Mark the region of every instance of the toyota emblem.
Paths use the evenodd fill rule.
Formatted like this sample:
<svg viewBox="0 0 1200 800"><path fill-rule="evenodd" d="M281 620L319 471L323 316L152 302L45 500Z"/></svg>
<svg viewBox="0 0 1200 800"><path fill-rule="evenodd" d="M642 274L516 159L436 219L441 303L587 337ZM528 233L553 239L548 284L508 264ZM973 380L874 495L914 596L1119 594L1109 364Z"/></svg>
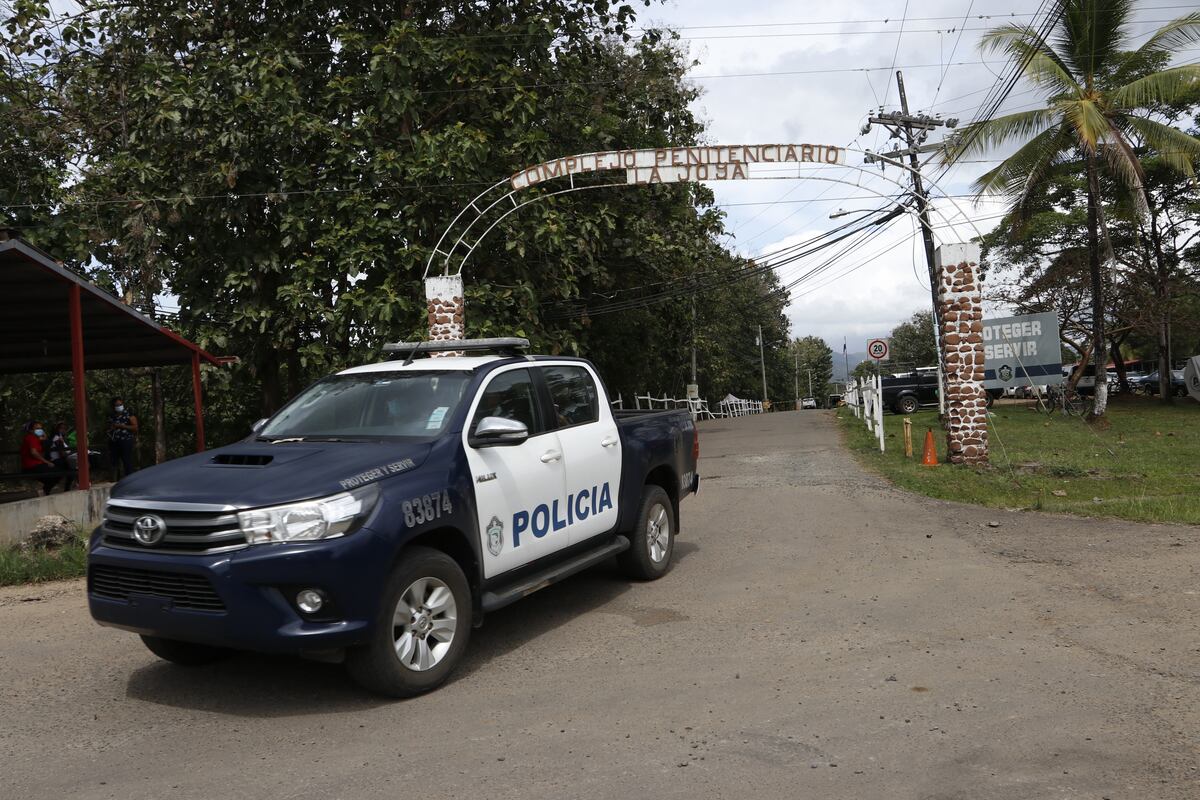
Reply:
<svg viewBox="0 0 1200 800"><path fill-rule="evenodd" d="M137 518L133 525L133 536L136 541L145 546L153 546L161 542L167 532L167 525L163 519L155 515L148 514Z"/></svg>

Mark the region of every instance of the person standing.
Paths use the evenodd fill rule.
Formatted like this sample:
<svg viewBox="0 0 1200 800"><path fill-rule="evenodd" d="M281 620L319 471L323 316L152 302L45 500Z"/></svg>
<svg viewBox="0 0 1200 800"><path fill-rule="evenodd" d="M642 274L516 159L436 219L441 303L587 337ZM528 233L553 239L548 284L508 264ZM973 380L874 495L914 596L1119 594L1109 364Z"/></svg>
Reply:
<svg viewBox="0 0 1200 800"><path fill-rule="evenodd" d="M67 422L58 422L49 438L49 443L47 447L47 456L53 464L56 471L67 473L64 482L64 491L70 491L74 480L75 463L73 463L74 456L67 440L68 430Z"/></svg>
<svg viewBox="0 0 1200 800"><path fill-rule="evenodd" d="M138 430L138 419L127 408L122 398L117 397L112 402L112 411L108 417L108 440L111 466L114 481L133 472L133 452ZM118 461L122 469L118 476Z"/></svg>
<svg viewBox="0 0 1200 800"><path fill-rule="evenodd" d="M55 467L45 453L46 439L45 425L37 421L33 421L28 425L20 447L20 460L21 472L29 474L41 482L44 494L48 495L58 482L58 476L37 478L38 474L55 472Z"/></svg>

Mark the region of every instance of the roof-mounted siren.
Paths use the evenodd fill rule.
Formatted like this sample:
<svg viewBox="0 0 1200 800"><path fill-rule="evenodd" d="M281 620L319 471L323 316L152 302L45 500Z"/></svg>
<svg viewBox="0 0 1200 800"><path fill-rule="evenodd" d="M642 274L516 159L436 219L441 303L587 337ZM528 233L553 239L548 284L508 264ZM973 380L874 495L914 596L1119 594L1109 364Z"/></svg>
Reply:
<svg viewBox="0 0 1200 800"><path fill-rule="evenodd" d="M515 356L522 355L521 351L528 350L530 346L529 339L516 337L500 337L496 338L385 343L383 350L393 360L405 356L404 365L411 364L417 354L425 354L437 352L471 352L490 351L502 356Z"/></svg>

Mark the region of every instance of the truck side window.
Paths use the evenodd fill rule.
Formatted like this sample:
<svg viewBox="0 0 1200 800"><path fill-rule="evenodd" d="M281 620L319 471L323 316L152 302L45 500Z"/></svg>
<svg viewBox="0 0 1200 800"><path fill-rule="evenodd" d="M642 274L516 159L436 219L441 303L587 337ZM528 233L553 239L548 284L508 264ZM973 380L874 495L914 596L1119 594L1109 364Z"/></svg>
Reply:
<svg viewBox="0 0 1200 800"><path fill-rule="evenodd" d="M599 408L597 388L589 372L582 367L566 366L553 366L541 368L552 398L555 414L559 427L569 427L599 421Z"/></svg>
<svg viewBox="0 0 1200 800"><path fill-rule="evenodd" d="M541 417L537 410L536 393L529 370L521 369L499 374L489 382L483 392L470 427L472 431L482 418L492 416L516 420L525 424L531 436L542 432Z"/></svg>

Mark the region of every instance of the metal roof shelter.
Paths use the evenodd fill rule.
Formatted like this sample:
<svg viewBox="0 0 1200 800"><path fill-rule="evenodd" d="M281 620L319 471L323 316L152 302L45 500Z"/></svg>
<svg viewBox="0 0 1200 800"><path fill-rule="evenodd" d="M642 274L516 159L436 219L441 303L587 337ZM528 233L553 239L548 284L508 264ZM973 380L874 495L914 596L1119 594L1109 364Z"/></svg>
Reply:
<svg viewBox="0 0 1200 800"><path fill-rule="evenodd" d="M87 452L87 423L84 369L100 369L191 364L192 370L197 452L204 449L203 411L200 378L200 362L219 365L227 362L156 323L82 277L66 269L46 253L0 229L0 374L72 371L77 441L80 452ZM78 460L78 483L81 490L90 487L88 459Z"/></svg>

